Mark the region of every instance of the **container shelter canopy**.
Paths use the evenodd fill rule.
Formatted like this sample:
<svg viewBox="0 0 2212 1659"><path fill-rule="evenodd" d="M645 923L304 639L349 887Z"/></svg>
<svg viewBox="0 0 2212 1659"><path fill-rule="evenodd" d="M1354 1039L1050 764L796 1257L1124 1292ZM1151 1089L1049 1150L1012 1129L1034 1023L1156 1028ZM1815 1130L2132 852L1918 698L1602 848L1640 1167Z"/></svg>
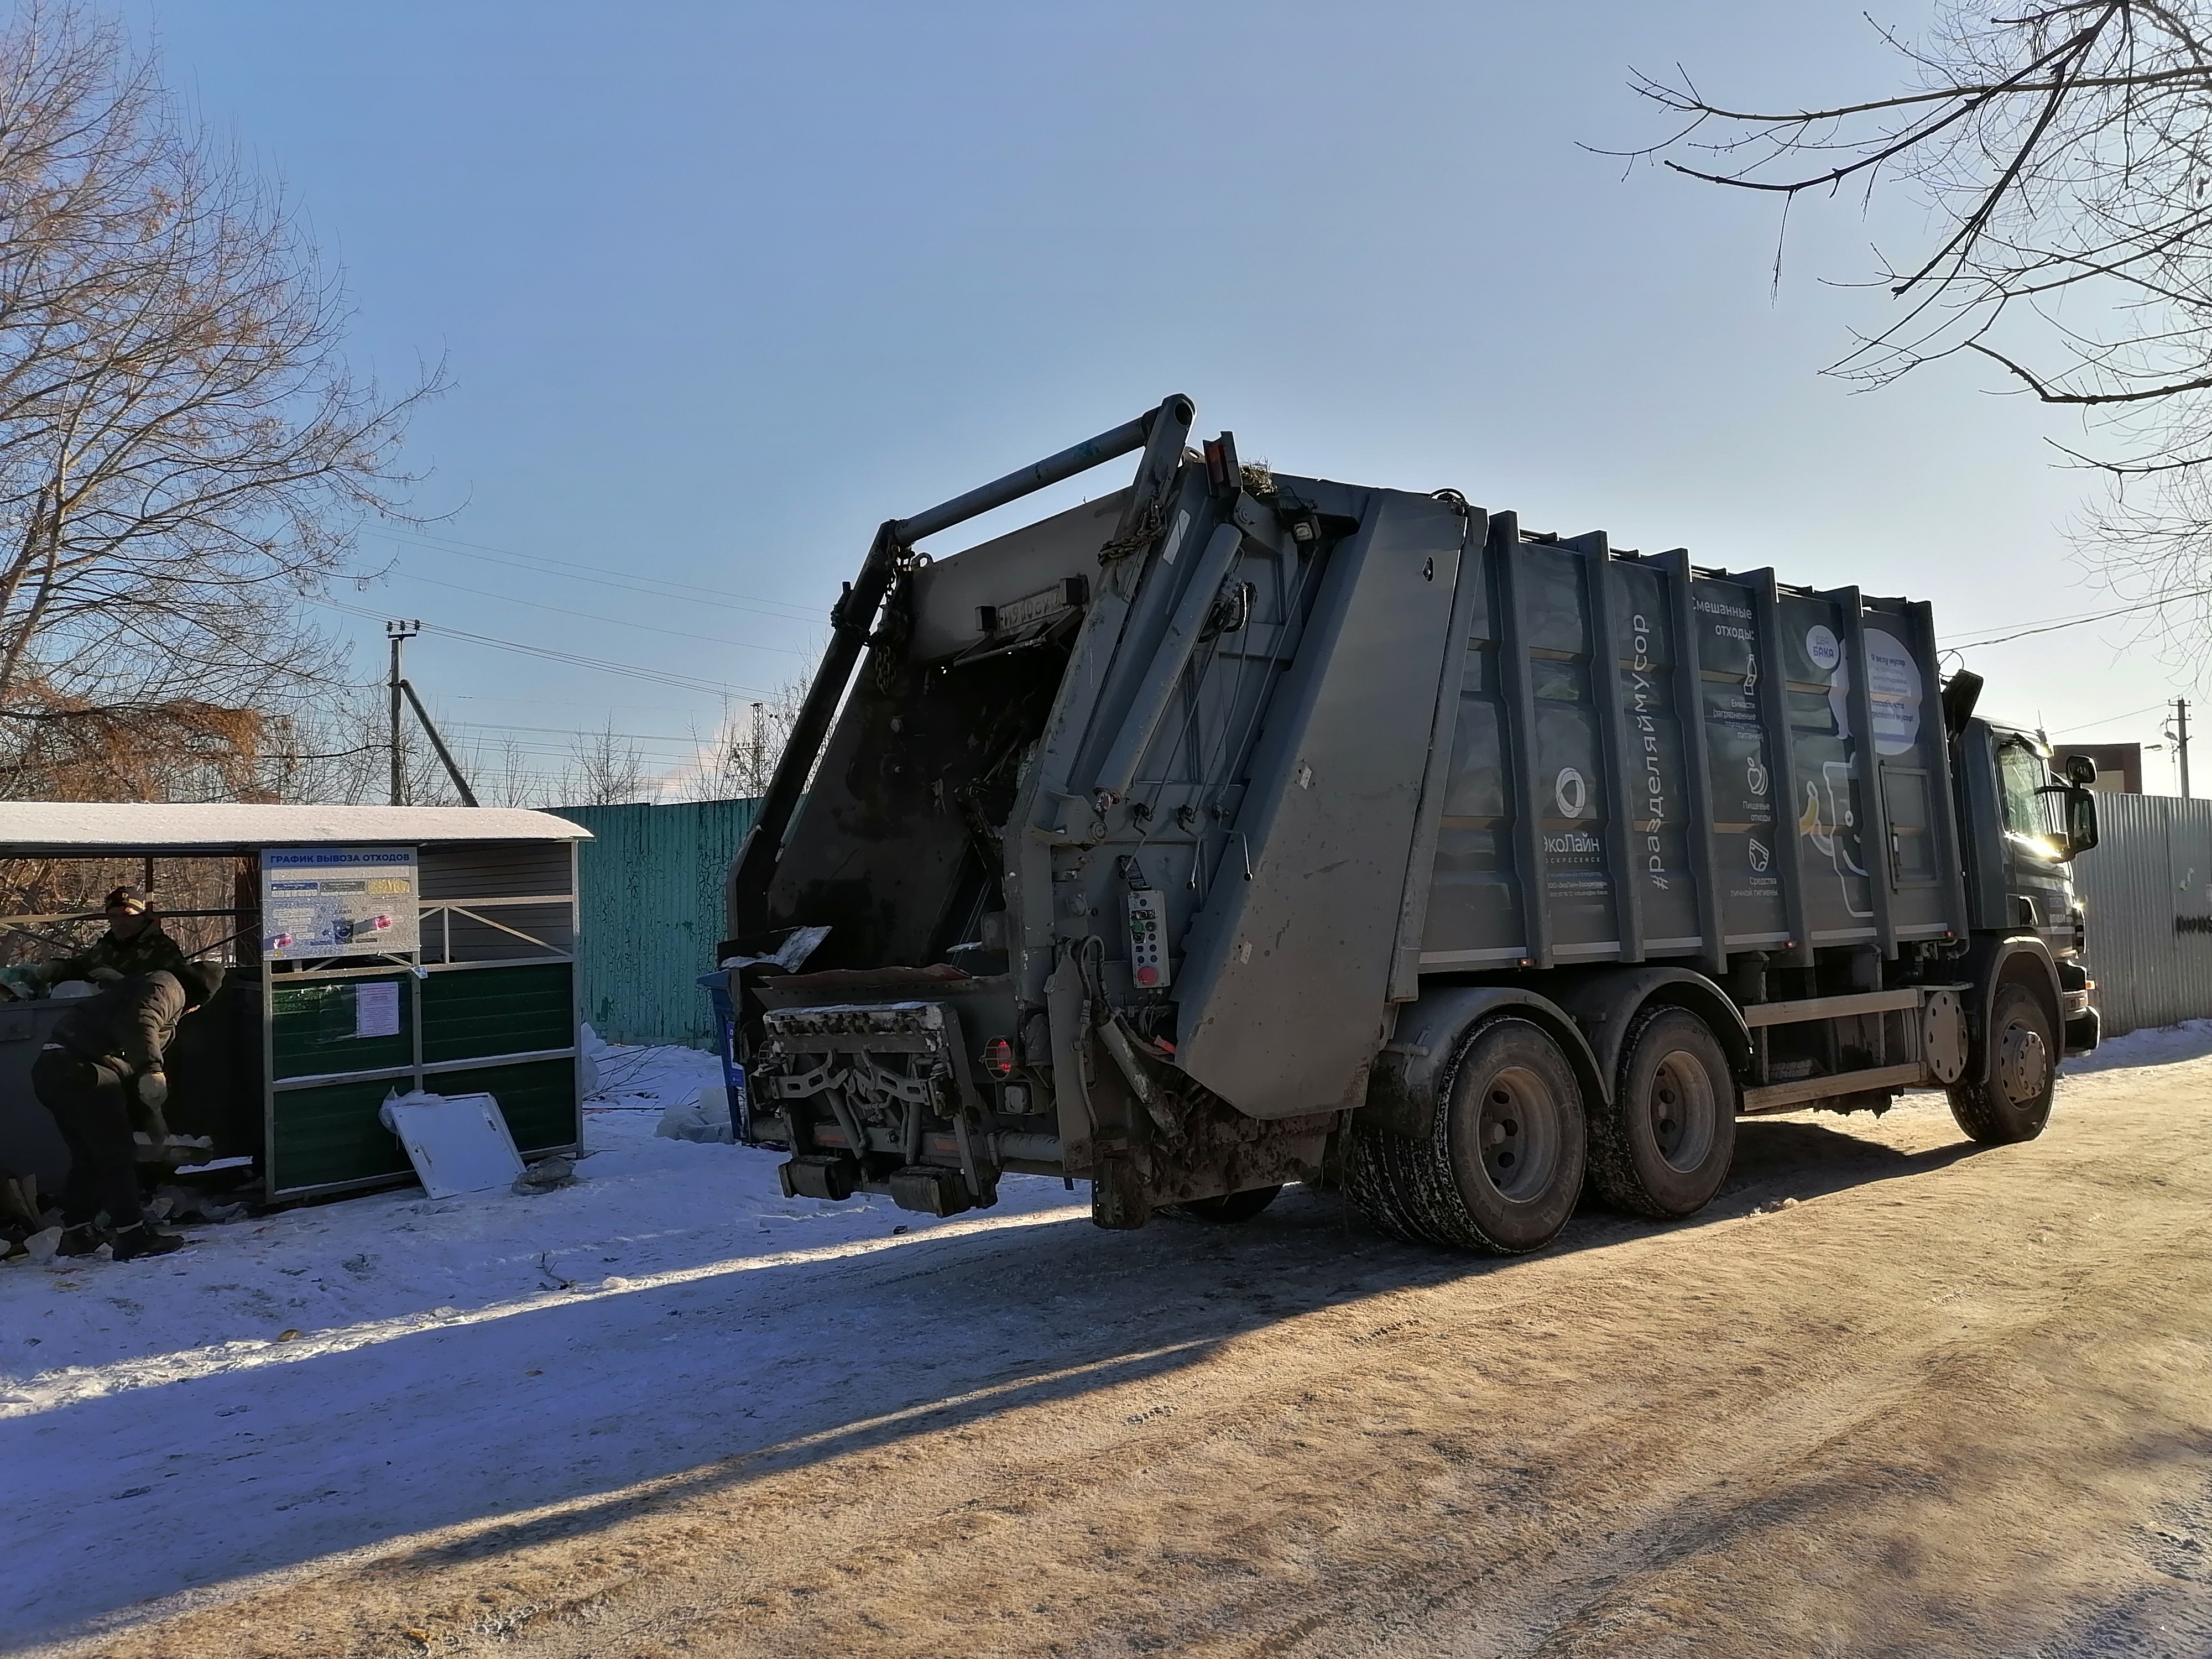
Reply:
<svg viewBox="0 0 2212 1659"><path fill-rule="evenodd" d="M153 853L226 853L276 847L392 843L422 846L465 842L574 842L592 839L588 830L550 813L523 809L410 806L136 803L0 802L0 855L93 856Z"/></svg>

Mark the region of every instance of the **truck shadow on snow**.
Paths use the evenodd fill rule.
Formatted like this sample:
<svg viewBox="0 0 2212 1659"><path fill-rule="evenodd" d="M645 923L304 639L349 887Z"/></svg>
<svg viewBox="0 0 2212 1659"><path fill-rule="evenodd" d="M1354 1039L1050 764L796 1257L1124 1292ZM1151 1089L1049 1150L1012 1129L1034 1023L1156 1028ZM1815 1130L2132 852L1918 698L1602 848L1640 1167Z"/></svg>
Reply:
<svg viewBox="0 0 2212 1659"><path fill-rule="evenodd" d="M84 1401L7 1425L3 1437L52 1470L34 1503L60 1521L49 1564L70 1546L100 1553L104 1570L57 1580L20 1553L9 1571L27 1612L0 1623L0 1645L128 1612L133 1604L447 1528L463 1532L398 1550L377 1571L395 1575L594 1531L787 1470L1192 1366L1242 1334L1405 1289L1498 1278L1503 1290L1523 1265L1740 1218L1762 1205L1936 1173L1977 1150L1965 1142L1911 1153L1802 1120L1744 1122L1730 1182L1701 1216L1668 1228L1585 1206L1553 1249L1532 1259L1492 1259L1403 1243L1379 1234L1337 1195L1295 1188L1256 1222L1228 1228L1164 1218L1137 1234L1100 1234L1079 1218L961 1236L916 1235L908 1245L859 1257L804 1261L527 1310L255 1370L215 1372ZM207 1540L191 1559L137 1559L127 1545L163 1499L116 1462L61 1456L60 1445L120 1449L143 1442L147 1468L179 1445L202 1447L225 1477L191 1492L191 1527Z"/></svg>

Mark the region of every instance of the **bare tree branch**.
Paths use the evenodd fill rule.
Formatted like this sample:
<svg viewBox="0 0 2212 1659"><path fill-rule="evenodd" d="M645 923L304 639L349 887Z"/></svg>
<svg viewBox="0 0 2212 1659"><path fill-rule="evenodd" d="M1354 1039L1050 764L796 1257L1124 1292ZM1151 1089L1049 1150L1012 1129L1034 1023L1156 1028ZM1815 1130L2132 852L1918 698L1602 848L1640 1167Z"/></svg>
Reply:
<svg viewBox="0 0 2212 1659"><path fill-rule="evenodd" d="M132 53L119 27L76 0L29 0L0 35L0 795L89 790L143 794L218 787L198 750L176 779L164 775L160 750L189 730L201 748L225 731L235 744L229 783L255 778L261 718L330 692L338 653L305 619L301 603L347 567L365 518L409 517L396 453L407 416L442 383L434 369L396 398L351 376L341 354L346 300L283 199L182 116L150 58Z"/></svg>
<svg viewBox="0 0 2212 1659"><path fill-rule="evenodd" d="M2158 600L2151 628L2200 670L2212 557L2212 0L2064 0L2012 12L1972 0L1941 0L1929 33L1917 45L1882 31L1911 86L1886 94L1771 113L1707 97L1683 70L1670 82L1636 75L1631 87L1674 118L1668 137L1630 155L1711 184L1779 195L1784 204L1853 181L1869 201L1877 187L1902 186L1934 210L1928 247L1908 259L1881 259L1881 281L1904 306L1829 368L1857 385L1884 385L1929 362L1962 354L1989 362L2045 405L2081 410L2106 453L2058 446L2069 460L2106 474L2112 494L2080 534L2084 550L2113 585Z"/></svg>

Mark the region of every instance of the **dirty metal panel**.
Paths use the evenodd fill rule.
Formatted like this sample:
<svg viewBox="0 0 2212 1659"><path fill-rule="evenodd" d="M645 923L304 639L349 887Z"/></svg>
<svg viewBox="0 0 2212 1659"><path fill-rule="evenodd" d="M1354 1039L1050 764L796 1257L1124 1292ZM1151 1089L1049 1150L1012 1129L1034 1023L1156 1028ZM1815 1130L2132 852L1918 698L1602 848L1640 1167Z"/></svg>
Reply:
<svg viewBox="0 0 2212 1659"><path fill-rule="evenodd" d="M1873 738L1880 799L1879 819L1887 832L1875 872L1887 878L1893 923L1901 939L1927 938L1967 928L1953 865L1945 864L1954 806L1948 790L1940 787L1948 774L1933 632L1900 601L1876 600L1865 620L1865 637L1872 668Z"/></svg>
<svg viewBox="0 0 2212 1659"><path fill-rule="evenodd" d="M1487 516L1482 509L1470 507L1464 519L1462 550L1431 723L1431 738L1418 808L1391 970L1389 994L1394 1004L1412 1001L1419 996L1421 947L1425 929L1443 805L1454 786L1452 763L1457 750L1456 727L1470 653L1464 648L1487 590L1481 562L1472 555L1488 541Z"/></svg>
<svg viewBox="0 0 2212 1659"><path fill-rule="evenodd" d="M766 909L769 927L827 925L831 932L810 963L819 969L924 965L970 939L1003 852L996 830L1011 811L1024 751L1041 730L1061 684L1068 653L1061 645L921 669L885 662L880 645L871 649L826 746L769 889Z"/></svg>
<svg viewBox="0 0 2212 1659"><path fill-rule="evenodd" d="M1761 682L1772 667L1761 660L1757 647L1756 592L1739 582L1700 578L1692 582L1692 612L1697 623L1701 727L1707 750L1715 867L1725 937L1731 949L1775 949L1790 939L1780 866L1789 850L1778 843L1775 757L1769 753L1760 695Z"/></svg>
<svg viewBox="0 0 2212 1659"><path fill-rule="evenodd" d="M1553 965L1548 887L1544 878L1545 860L1535 745L1536 690L1530 658L1530 614L1536 603L1528 591L1535 575L1517 556L1521 540L1516 516L1507 513L1492 520L1486 551L1500 599L1500 671L1510 764L1507 774L1515 805L1510 845L1526 936L1521 963L1547 969Z"/></svg>
<svg viewBox="0 0 2212 1659"><path fill-rule="evenodd" d="M1498 681L1498 653L1492 641L1477 638L1468 649L1421 944L1422 968L1517 960L1523 952L1524 933L1512 842L1513 811L1508 782L1505 716ZM1488 583L1486 566L1471 561L1463 580Z"/></svg>
<svg viewBox="0 0 2212 1659"><path fill-rule="evenodd" d="M1634 773L1628 765L1632 747L1626 710L1618 694L1617 623L1620 596L1607 533L1595 531L1571 542L1585 561L1584 580L1590 611L1589 630L1594 653L1589 676L1603 766L1595 787L1604 804L1604 857L1617 922L1619 960L1631 963L1644 960L1645 933L1629 810L1635 794Z"/></svg>
<svg viewBox="0 0 2212 1659"><path fill-rule="evenodd" d="M1356 1103L1378 1042L1401 896L1459 562L1463 523L1445 504L1423 497L1377 492L1361 531L1333 553L1297 660L1268 713L1237 827L1250 840L1253 879L1221 882L1188 945L1180 999L1179 1063L1246 1115L1279 1118Z"/></svg>
<svg viewBox="0 0 2212 1659"><path fill-rule="evenodd" d="M1676 691L1677 635L1666 583L1657 568L1625 562L1613 568L1614 690L1626 715L1632 878L1638 886L1646 953L1656 957L1694 952L1701 944L1689 842L1690 816L1686 751Z"/></svg>
<svg viewBox="0 0 2212 1659"><path fill-rule="evenodd" d="M1062 784L1079 794L1089 794L1110 747L1165 644L1175 612L1223 517L1223 504L1206 493L1202 469L1188 468L1164 511L1165 527L1156 550L1144 560L1121 559L1102 575L1102 583L1126 600L1127 613L1108 656L1102 654L1097 670L1102 677L1083 701L1085 725L1071 761Z"/></svg>
<svg viewBox="0 0 2212 1659"><path fill-rule="evenodd" d="M1460 697L1421 939L1421 968L1494 966L1516 962L1525 953L1526 930L1514 848L1515 817L1496 579L1497 562L1486 551L1487 544L1505 533L1497 520L1485 542L1472 549L1460 583L1473 589Z"/></svg>
<svg viewBox="0 0 2212 1659"><path fill-rule="evenodd" d="M918 663L936 660L978 647L988 637L978 613L986 606L999 611L1001 630L1018 620L1013 610L1058 588L1070 577L1094 582L1099 574L1098 550L1113 536L1129 493L1125 488L931 563L915 575L911 658Z"/></svg>
<svg viewBox="0 0 2212 1659"><path fill-rule="evenodd" d="M1805 877L1807 919L1815 945L1873 939L1874 906L1860 826L1866 822L1850 748L1844 733L1848 725L1846 700L1837 686L1847 630L1837 605L1824 600L1790 596L1781 603L1790 723L1795 750L1796 844Z"/></svg>
<svg viewBox="0 0 2212 1659"><path fill-rule="evenodd" d="M1563 963L1618 955L1620 932L1615 916L1613 883L1606 856L1606 834L1613 800L1607 780L1594 696L1589 617L1584 589L1585 560L1551 545L1523 545L1515 554L1528 611L1528 643L1534 706L1534 787L1530 811L1539 834L1542 883L1553 960Z"/></svg>

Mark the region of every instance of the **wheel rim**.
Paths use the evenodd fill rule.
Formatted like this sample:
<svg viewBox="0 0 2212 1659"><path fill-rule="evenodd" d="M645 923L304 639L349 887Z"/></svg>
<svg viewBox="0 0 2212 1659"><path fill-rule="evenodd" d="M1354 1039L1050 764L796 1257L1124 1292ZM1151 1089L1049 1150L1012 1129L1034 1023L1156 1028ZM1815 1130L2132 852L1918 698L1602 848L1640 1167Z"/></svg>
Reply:
<svg viewBox="0 0 2212 1659"><path fill-rule="evenodd" d="M1478 1141L1485 1175L1500 1195L1511 1201L1525 1201L1542 1194L1549 1187L1560 1154L1559 1107L1546 1081L1535 1073L1520 1066L1500 1071L1487 1085L1478 1124Z"/></svg>
<svg viewBox="0 0 2212 1659"><path fill-rule="evenodd" d="M2029 1104L2039 1098L2047 1085L2050 1070L2049 1050L2041 1033L2025 1023L2013 1022L2006 1026L2000 1052L2000 1080L2008 1102L2016 1107Z"/></svg>
<svg viewBox="0 0 2212 1659"><path fill-rule="evenodd" d="M1679 1173L1692 1173L1701 1167L1710 1154L1717 1127L1717 1095L1710 1075L1697 1056L1684 1049L1667 1054L1655 1071L1649 1099L1650 1126L1654 1146L1663 1163Z"/></svg>

